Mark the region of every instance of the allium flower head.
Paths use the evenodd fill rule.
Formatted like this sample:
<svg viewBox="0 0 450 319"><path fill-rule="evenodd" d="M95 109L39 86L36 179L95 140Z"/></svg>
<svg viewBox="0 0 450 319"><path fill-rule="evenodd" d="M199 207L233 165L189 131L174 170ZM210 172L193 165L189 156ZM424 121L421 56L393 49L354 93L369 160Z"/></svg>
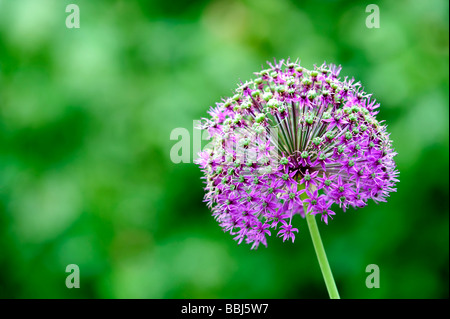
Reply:
<svg viewBox="0 0 450 319"><path fill-rule="evenodd" d="M328 223L335 214L333 204L345 210L349 207L364 207L370 198L376 202L383 202L394 189L398 174L393 159L395 155L386 127L376 119L379 105L371 96L363 91L360 83L346 77L342 80L338 77L342 67L324 64L311 71L301 67L299 62L282 61L269 64L270 68L257 72L254 80L240 84L231 97L224 99L209 111L211 118L203 119L202 128L208 131L211 141L200 154L197 162L206 176L205 201L223 230L233 235L235 240L252 244L252 249L257 248L260 243L267 246L266 236L273 233L284 240L293 240L298 229L292 227L292 218L296 213L305 218L303 206L307 207L306 214L319 214L323 222Z"/></svg>

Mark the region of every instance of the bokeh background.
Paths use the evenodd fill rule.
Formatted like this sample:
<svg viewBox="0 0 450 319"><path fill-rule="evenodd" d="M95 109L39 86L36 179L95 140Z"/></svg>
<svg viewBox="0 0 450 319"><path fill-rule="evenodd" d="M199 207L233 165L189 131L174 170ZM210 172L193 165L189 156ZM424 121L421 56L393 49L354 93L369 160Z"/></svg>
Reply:
<svg viewBox="0 0 450 319"><path fill-rule="evenodd" d="M449 225L448 221L449 113L449 61L448 57L449 5L447 0L419 1L274 1L256 0L234 1L176 1L0 0L0 298L328 298L304 219L293 222L301 230L294 245L271 236L268 246L252 252L246 244L239 246L219 228L202 201L203 194L200 170L194 163L172 164L169 151L176 142L169 139L172 129L179 127L192 131L193 121L202 118L213 103L231 94L237 83L251 78L269 59L299 58L307 69L325 61L343 65L342 76L354 76L382 105L379 119L385 119L396 149L401 181L388 203L372 204L361 210L338 211L332 223L318 225L342 298L448 298ZM80 7L80 29L66 29L66 4L74 3ZM377 264L380 269L380 289L368 289L365 285L367 264ZM380 7L380 28L367 29L365 7L372 2ZM67 264L79 265L81 289L66 289Z"/></svg>

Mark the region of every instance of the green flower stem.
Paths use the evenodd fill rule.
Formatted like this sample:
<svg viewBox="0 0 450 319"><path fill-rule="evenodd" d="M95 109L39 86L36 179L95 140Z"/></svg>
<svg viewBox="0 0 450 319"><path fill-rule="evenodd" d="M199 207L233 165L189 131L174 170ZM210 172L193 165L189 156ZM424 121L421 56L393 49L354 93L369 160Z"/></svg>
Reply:
<svg viewBox="0 0 450 319"><path fill-rule="evenodd" d="M340 297L332 274L324 248L322 242L317 224L315 218L315 216L307 213L307 205L304 205L304 210L308 226L311 236L317 257L328 292L331 299L340 299ZM303 197L307 198L306 193L302 193ZM299 184L299 190L301 187Z"/></svg>
<svg viewBox="0 0 450 319"><path fill-rule="evenodd" d="M306 218L311 236L315 250L319 263L326 285L330 298L331 299L340 299L340 297L330 268L324 248L322 242L316 221L314 215L308 214L307 213Z"/></svg>

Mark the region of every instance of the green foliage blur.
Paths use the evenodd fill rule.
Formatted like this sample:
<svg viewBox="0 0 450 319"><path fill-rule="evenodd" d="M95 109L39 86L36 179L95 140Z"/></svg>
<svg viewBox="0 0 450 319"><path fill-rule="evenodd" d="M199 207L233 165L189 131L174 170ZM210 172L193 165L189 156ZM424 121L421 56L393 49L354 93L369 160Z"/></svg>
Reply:
<svg viewBox="0 0 450 319"><path fill-rule="evenodd" d="M294 244L270 236L267 246L252 252L247 244L239 245L217 225L204 203L200 169L193 163L173 164L169 153L176 141L169 139L174 128L187 128L193 134L192 122L206 116L207 109L231 93L240 80L245 81L274 58L300 58L306 69L325 62L343 65L342 76L354 76L382 104L378 119L385 120L394 143L401 182L387 203L371 203L361 210L338 211L330 225L319 224L325 248L342 298L448 298L449 220L448 198L449 130L449 61L448 57L449 5L447 0L419 1L291 1L287 0L201 1L0 0L0 298L328 298L305 220L293 219L300 231ZM66 29L66 6L72 2L80 7L80 29ZM380 9L380 28L366 28L366 5L376 3ZM80 288L66 289L67 264L77 264L80 269ZM365 284L369 263L380 267L380 288L368 289Z"/></svg>

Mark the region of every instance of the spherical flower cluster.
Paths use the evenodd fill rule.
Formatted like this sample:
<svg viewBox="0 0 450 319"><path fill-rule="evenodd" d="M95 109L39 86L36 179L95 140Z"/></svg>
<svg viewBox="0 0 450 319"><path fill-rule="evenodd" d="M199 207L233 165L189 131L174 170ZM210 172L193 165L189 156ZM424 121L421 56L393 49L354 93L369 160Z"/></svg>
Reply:
<svg viewBox="0 0 450 319"><path fill-rule="evenodd" d="M273 230L284 240L294 240L297 229L292 226L293 215L318 214L326 224L335 215L332 205L336 204L345 211L348 207L364 207L370 198L376 202L383 202L395 188L398 175L393 158L395 154L385 126L375 118L379 104L352 79L339 80L338 76L341 68L324 64L311 71L301 67L299 62L282 61L269 64L270 68L255 73L257 78L249 82L241 83L232 97L225 99L209 111L211 118L202 120L202 128L208 131L211 141L200 154L197 161L205 175L206 187L205 201L223 230L232 234L239 244L244 241L254 249L261 244L267 246L267 237Z"/></svg>

